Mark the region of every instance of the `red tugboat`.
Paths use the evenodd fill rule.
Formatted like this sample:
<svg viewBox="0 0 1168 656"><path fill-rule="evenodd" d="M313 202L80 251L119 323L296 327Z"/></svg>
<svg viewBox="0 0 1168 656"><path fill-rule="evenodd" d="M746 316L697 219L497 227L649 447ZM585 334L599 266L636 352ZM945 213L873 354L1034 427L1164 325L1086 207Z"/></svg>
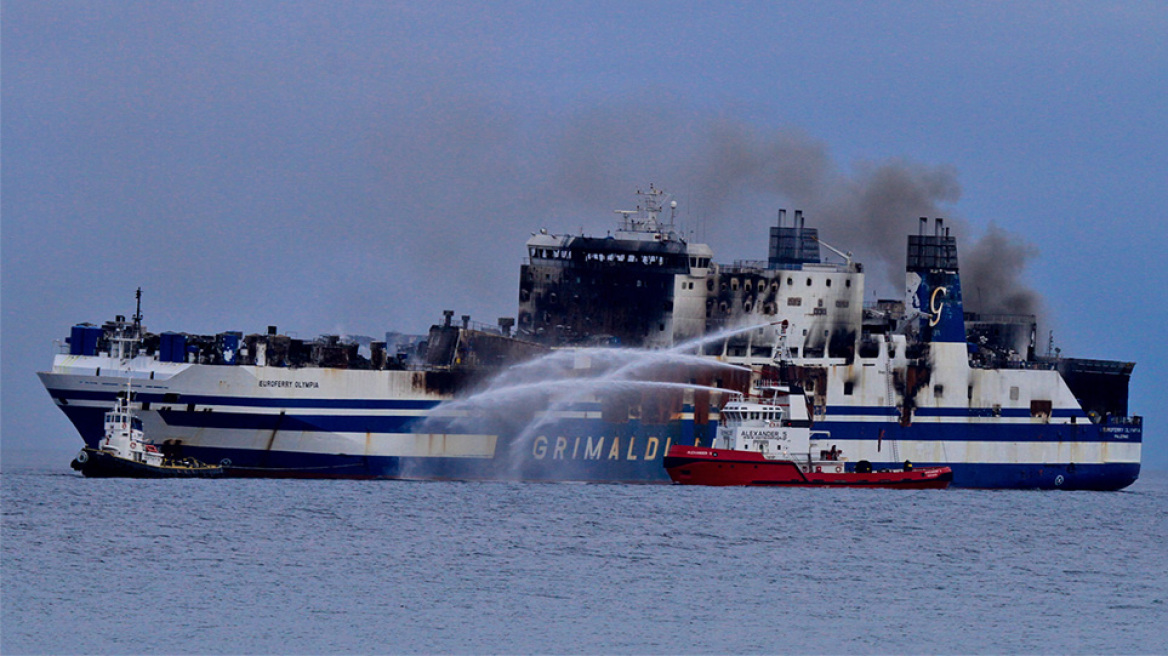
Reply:
<svg viewBox="0 0 1168 656"><path fill-rule="evenodd" d="M907 460L903 469L873 471L871 464L864 459L852 464L835 445L825 448L829 436L821 431L812 436L805 400L802 394L792 395L788 387L768 386L759 389L759 397L750 399L740 397L730 400L722 409L717 435L713 446L673 446L664 457L664 467L674 483L688 485L732 486L867 487L925 489L943 489L948 487L953 477L950 467L913 468Z"/></svg>

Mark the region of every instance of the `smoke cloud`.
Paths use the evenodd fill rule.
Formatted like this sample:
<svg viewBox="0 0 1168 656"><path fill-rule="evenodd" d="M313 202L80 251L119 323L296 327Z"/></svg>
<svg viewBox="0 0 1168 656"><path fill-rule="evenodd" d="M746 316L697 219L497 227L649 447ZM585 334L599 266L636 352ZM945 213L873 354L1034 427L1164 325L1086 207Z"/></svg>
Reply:
<svg viewBox="0 0 1168 656"><path fill-rule="evenodd" d="M957 172L953 166L923 164L900 158L857 163L847 170L834 161L825 143L797 129L762 129L737 120L622 107L607 111L593 110L566 122L556 140L554 185L562 196L585 202L628 198L633 185L642 186L649 180L690 200L688 211L696 215L719 260L765 258L768 226L773 225L778 207L804 210L809 227L817 227L823 240L843 250L852 251L868 272L868 288L898 295L903 283L907 235L917 231L918 217L944 217L958 241L967 309L990 313L1038 313L1041 298L1021 280L1026 266L1037 254L1037 249L994 225L976 240L968 221L956 215L952 206L962 196Z"/></svg>
<svg viewBox="0 0 1168 656"><path fill-rule="evenodd" d="M963 292L967 307L985 313L1029 314L1042 314L1042 300L1039 294L1020 282L1027 263L1037 255L1037 249L1013 237L996 225L991 224L987 232L967 253L962 264Z"/></svg>

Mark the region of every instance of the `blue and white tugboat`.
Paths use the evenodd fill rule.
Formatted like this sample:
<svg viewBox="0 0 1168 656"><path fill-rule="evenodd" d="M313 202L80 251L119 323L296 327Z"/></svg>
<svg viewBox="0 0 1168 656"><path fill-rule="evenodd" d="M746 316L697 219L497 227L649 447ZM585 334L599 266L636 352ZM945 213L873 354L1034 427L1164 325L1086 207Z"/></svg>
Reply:
<svg viewBox="0 0 1168 656"><path fill-rule="evenodd" d="M206 464L193 458L182 456L180 446L164 442L161 448L145 437L141 419L134 414L131 404L132 391L128 385L126 392L117 397L113 408L104 415L104 436L97 448L86 447L81 450L71 464L72 468L79 471L86 477L158 478L206 478L223 476L223 467Z"/></svg>

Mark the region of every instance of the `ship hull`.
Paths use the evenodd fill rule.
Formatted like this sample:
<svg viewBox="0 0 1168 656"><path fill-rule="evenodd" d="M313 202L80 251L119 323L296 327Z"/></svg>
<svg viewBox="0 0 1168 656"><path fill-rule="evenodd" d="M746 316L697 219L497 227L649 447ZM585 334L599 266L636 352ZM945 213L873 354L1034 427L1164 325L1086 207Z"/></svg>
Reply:
<svg viewBox="0 0 1168 656"><path fill-rule="evenodd" d="M476 427L473 433L439 422L426 423L450 397L425 388L413 372L363 372L316 368L265 370L259 367L181 365L161 368L155 363L108 376L73 358L71 371L41 373L42 382L88 446L96 447L103 434L102 417L131 373L145 431L157 441L181 440L185 453L207 463L230 465L231 475L312 478L356 478L669 483L662 459L673 445L710 444L715 433L716 409L683 405L662 420L606 417L600 403L579 403L540 418L537 431L524 428L529 422ZM983 416L975 411L922 413L908 427L897 420L895 409L827 406L824 419L814 422L813 433L839 447L847 461L869 460L877 468L897 468L907 459L921 467L947 466L953 470L953 487L992 488L1117 490L1138 479L1142 428L1139 424L1080 422L1056 415L1048 423L1028 416Z"/></svg>

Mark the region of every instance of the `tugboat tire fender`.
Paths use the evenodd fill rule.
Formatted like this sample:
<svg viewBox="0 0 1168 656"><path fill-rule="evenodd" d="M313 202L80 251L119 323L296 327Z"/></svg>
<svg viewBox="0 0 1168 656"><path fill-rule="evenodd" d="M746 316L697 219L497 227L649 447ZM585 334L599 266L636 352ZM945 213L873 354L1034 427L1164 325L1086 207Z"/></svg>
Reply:
<svg viewBox="0 0 1168 656"><path fill-rule="evenodd" d="M84 464L88 461L89 457L87 451L81 450L76 457L76 462L81 463L79 464Z"/></svg>

